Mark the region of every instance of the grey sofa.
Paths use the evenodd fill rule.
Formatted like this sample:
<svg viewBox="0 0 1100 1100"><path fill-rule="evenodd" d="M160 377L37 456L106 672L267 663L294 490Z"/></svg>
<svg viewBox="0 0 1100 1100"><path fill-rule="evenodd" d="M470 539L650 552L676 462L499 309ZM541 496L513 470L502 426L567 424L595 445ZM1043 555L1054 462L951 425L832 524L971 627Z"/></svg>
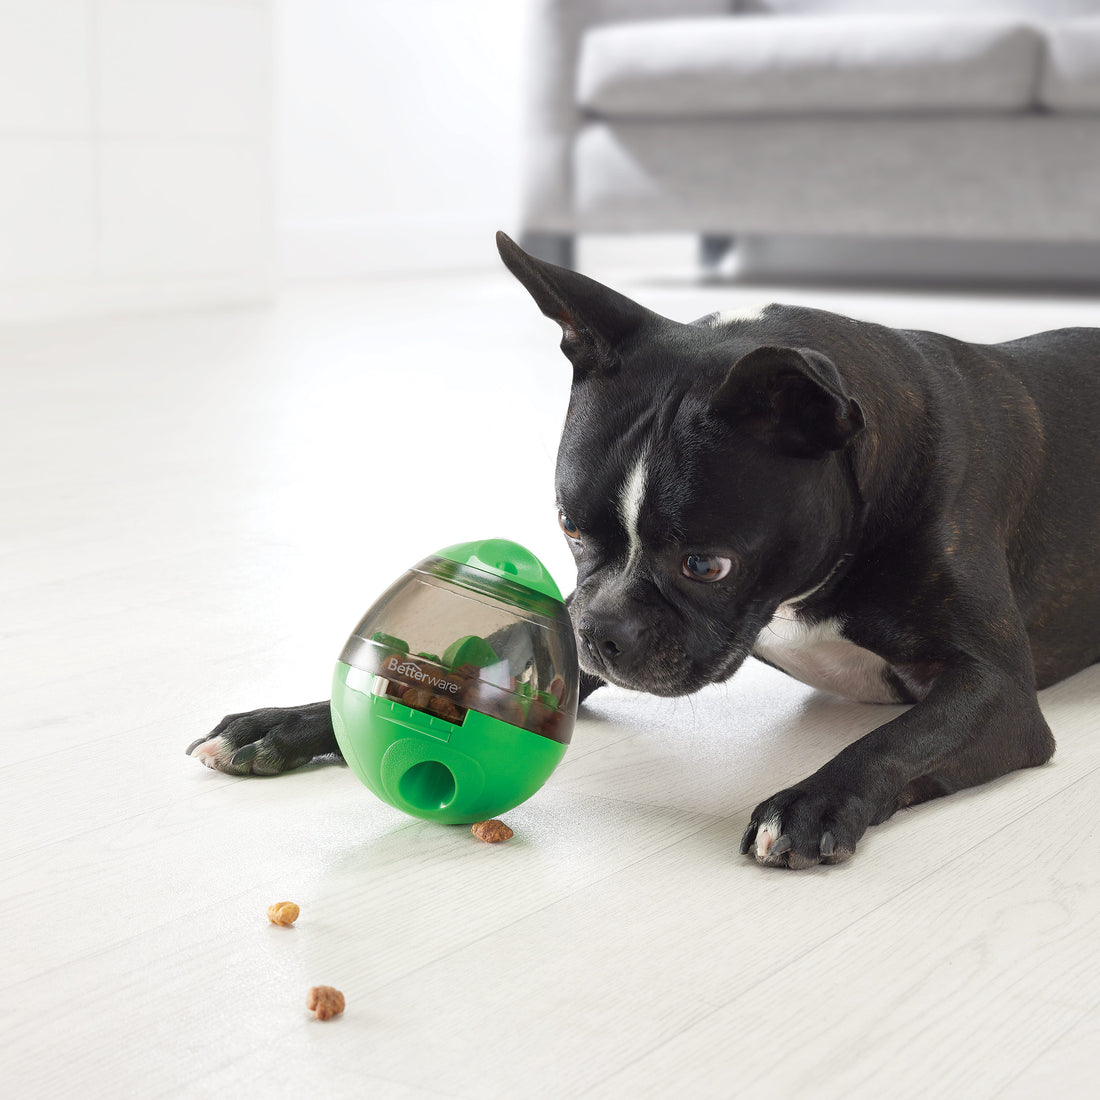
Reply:
<svg viewBox="0 0 1100 1100"><path fill-rule="evenodd" d="M1100 0L571 0L533 0L522 239L530 251L570 266L575 235L587 232L689 232L701 235L706 257L715 259L735 234L833 236L845 239L1085 244L1100 249Z"/></svg>

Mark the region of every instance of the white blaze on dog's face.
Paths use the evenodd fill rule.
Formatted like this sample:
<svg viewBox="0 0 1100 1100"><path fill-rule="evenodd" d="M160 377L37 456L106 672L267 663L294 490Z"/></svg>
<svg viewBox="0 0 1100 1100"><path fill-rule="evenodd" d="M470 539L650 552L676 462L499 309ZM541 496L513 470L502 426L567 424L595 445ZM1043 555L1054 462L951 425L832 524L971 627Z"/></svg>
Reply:
<svg viewBox="0 0 1100 1100"><path fill-rule="evenodd" d="M628 563L637 559L641 551L641 538L639 530L639 521L643 510L647 480L648 449L643 448L641 455L636 459L624 483L619 502L619 513L628 538L629 554Z"/></svg>

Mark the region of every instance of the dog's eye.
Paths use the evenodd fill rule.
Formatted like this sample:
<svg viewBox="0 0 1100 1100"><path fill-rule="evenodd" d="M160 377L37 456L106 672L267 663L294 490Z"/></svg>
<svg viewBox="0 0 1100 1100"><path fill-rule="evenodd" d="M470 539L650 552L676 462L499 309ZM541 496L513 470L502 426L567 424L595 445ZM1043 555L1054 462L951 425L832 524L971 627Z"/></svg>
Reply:
<svg viewBox="0 0 1100 1100"><path fill-rule="evenodd" d="M729 573L733 565L729 558L715 555L700 555L692 554L684 557L681 567L684 575L690 579L705 582L714 582L725 578Z"/></svg>
<svg viewBox="0 0 1100 1100"><path fill-rule="evenodd" d="M581 539L581 532L579 528L563 511L559 511L559 523L563 531L570 539L577 540Z"/></svg>

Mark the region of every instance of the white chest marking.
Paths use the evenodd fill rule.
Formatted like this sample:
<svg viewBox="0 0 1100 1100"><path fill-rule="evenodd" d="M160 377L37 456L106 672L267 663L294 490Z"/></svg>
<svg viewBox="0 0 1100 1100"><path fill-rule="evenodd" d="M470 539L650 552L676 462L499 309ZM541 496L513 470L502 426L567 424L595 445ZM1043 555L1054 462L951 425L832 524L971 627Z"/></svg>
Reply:
<svg viewBox="0 0 1100 1100"><path fill-rule="evenodd" d="M883 659L845 639L840 632L841 621L833 619L810 625L800 618L790 604L782 604L757 638L754 648L755 654L806 684L860 702L893 703L900 701L884 677L888 665Z"/></svg>

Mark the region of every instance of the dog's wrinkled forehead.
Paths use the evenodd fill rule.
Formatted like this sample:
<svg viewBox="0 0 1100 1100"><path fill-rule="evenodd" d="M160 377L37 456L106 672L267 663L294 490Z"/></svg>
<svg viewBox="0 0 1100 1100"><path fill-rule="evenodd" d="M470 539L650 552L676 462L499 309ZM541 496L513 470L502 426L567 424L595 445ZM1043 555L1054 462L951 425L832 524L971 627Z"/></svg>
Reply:
<svg viewBox="0 0 1100 1100"><path fill-rule="evenodd" d="M665 540L684 539L692 516L698 514L699 497L705 493L705 452L714 428L707 418L705 398L680 379L668 378L642 386L626 381L619 385L587 385L574 392L559 451L557 485L559 504L580 527L608 544L632 545L644 536Z"/></svg>

